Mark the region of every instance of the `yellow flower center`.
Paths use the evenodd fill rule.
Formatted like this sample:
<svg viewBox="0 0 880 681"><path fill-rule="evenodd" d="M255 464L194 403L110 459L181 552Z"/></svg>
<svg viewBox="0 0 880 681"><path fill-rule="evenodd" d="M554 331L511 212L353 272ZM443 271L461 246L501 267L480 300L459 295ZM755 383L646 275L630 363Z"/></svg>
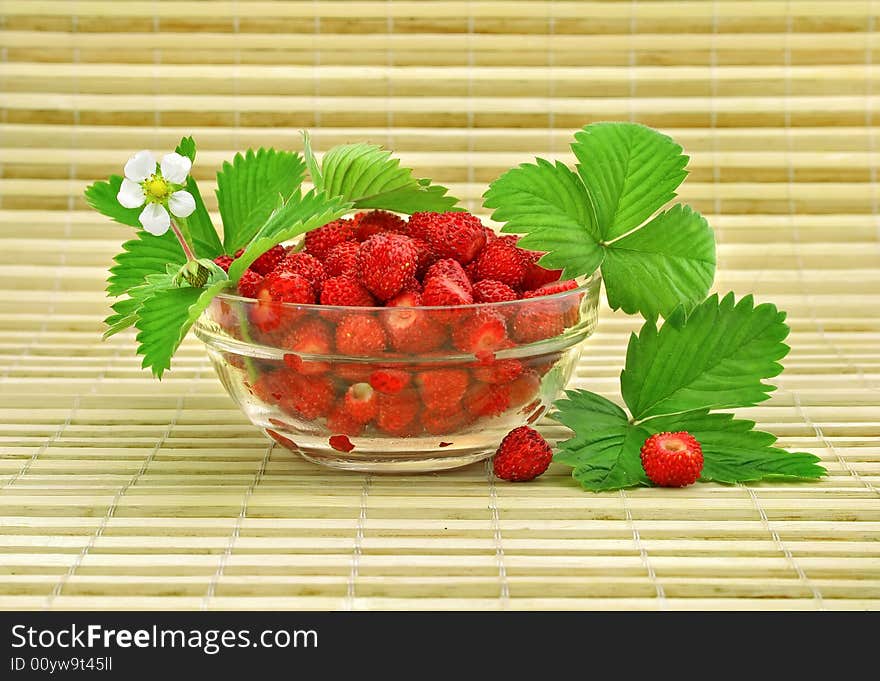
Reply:
<svg viewBox="0 0 880 681"><path fill-rule="evenodd" d="M164 199L167 195L169 190L168 183L162 178L154 175L148 180L144 184L145 189L150 198L158 200Z"/></svg>

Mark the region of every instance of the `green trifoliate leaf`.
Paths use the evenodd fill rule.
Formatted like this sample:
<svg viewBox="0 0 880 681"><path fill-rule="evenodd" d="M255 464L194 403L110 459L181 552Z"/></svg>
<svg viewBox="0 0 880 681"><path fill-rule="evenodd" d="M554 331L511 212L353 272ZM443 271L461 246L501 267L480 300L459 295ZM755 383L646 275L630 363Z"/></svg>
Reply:
<svg viewBox="0 0 880 681"><path fill-rule="evenodd" d="M675 191L687 175L684 168L688 160L682 153L682 148L670 138L653 129L633 123L616 122L591 124L575 134L575 142L570 146L578 161L578 171L594 201L599 231L605 241L619 237L636 228L677 195Z"/></svg>
<svg viewBox="0 0 880 681"><path fill-rule="evenodd" d="M421 211L445 212L451 209L458 203L458 199L447 195L447 188L415 178L411 169L401 167L399 159L392 158L390 152L377 145L361 143L336 146L325 154L320 170L321 188L330 196L338 196L351 203L354 208L378 208L408 214Z"/></svg>
<svg viewBox="0 0 880 681"><path fill-rule="evenodd" d="M713 281L715 269L715 243L713 233L704 218L687 206L677 205L661 213L643 227L607 245L602 269L609 305L631 314L639 312L648 319L655 319L662 314L667 314L681 303L688 310L705 298Z"/></svg>
<svg viewBox="0 0 880 681"><path fill-rule="evenodd" d="M85 198L89 206L103 215L121 224L141 228L139 218L142 208L127 209L118 202L117 195L124 177L117 175L111 175L107 181L97 181L87 187L84 193Z"/></svg>
<svg viewBox="0 0 880 681"><path fill-rule="evenodd" d="M302 234L341 217L351 210L351 205L338 196L329 197L325 194L311 190L303 196L298 189L289 200L272 212L245 249L243 254L233 262L229 269L228 276L231 281L236 282L248 266L261 255L277 244L290 240Z"/></svg>
<svg viewBox="0 0 880 681"><path fill-rule="evenodd" d="M152 373L159 379L170 366L172 357L194 322L207 307L211 300L229 285L229 281L220 281L207 288L172 288L158 291L144 300L140 308L136 325L139 331L136 338L138 343L138 353L143 356L142 367L151 369Z"/></svg>
<svg viewBox="0 0 880 681"><path fill-rule="evenodd" d="M505 222L502 232L524 233L519 242L520 246L548 252L541 260L541 266L553 269L564 269L563 277L570 278L592 273L600 264L604 256L589 195L580 178L561 162L553 164L538 157L535 164L523 164L508 171L492 183L484 196L484 206L495 209L492 215L493 220Z"/></svg>
<svg viewBox="0 0 880 681"><path fill-rule="evenodd" d="M549 416L573 430L573 437L558 444L559 449L553 460L573 467L572 475L584 488L594 491L609 491L649 484L640 462L640 448L649 433L646 429L630 424L624 411L613 403L597 394L582 390L566 391L566 397L554 403L557 410Z"/></svg>
<svg viewBox="0 0 880 681"><path fill-rule="evenodd" d="M683 415L658 418L642 424L653 433L666 432L688 431L700 442L704 458L704 466L700 477L701 481L712 481L729 484L767 479L816 479L828 473L819 463L819 458L809 453L787 451L773 446L777 439L774 435L754 429L755 422L735 419L731 414L702 412Z"/></svg>
<svg viewBox="0 0 880 681"><path fill-rule="evenodd" d="M143 284L148 275L166 273L166 267L170 264L178 268L186 262L186 258L174 234L170 231L160 236L155 236L141 229L134 238L122 244L122 252L114 258L115 264L110 269L108 280L107 293L112 296L124 295L131 288Z"/></svg>
<svg viewBox="0 0 880 681"><path fill-rule="evenodd" d="M126 297L121 298L111 305L113 313L104 320L107 328L103 335L104 340L133 325L137 322L139 311L144 301L151 296L159 291L175 287L173 274L169 273L147 275L143 283L128 290Z"/></svg>
<svg viewBox="0 0 880 681"><path fill-rule="evenodd" d="M630 336L625 368L621 374L622 395L634 418L638 421L657 416L716 408L748 407L767 399L774 387L762 381L782 373L780 361L790 350L784 341L789 332L784 313L771 304L754 305L752 296L747 296L735 303L733 293L729 293L720 301L715 294L696 307L687 318L681 308L658 330L654 322L648 321L637 335Z"/></svg>
<svg viewBox="0 0 880 681"><path fill-rule="evenodd" d="M244 155L237 153L232 163L226 162L217 176L217 191L218 205L223 223L223 245L226 253L232 254L251 240L273 210L279 196L286 200L300 187L305 173L305 164L300 154L261 148L257 151L249 150Z"/></svg>

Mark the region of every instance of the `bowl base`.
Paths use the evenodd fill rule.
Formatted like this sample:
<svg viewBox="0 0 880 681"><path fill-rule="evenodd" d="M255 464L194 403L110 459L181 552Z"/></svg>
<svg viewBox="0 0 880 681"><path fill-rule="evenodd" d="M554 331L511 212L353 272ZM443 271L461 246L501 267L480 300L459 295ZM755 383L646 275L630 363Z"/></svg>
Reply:
<svg viewBox="0 0 880 681"><path fill-rule="evenodd" d="M448 456L412 458L381 456L372 457L368 456L353 457L340 452L326 453L297 451L298 454L310 462L334 469L356 472L387 474L405 474L437 472L466 466L486 459L492 456L493 450L472 452L454 453Z"/></svg>

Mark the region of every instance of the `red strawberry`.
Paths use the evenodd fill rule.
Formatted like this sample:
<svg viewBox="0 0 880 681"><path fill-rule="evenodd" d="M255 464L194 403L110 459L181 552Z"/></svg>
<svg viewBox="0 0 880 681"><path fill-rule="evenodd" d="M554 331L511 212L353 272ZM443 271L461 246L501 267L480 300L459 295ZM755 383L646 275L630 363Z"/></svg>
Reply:
<svg viewBox="0 0 880 681"><path fill-rule="evenodd" d="M485 243L489 244L499 238L497 233L489 227L484 226L483 230L485 238Z"/></svg>
<svg viewBox="0 0 880 681"><path fill-rule="evenodd" d="M513 244L505 237L497 239L481 250L476 259L474 269L478 280L489 279L503 283L513 288L520 287L527 271L530 262L523 251Z"/></svg>
<svg viewBox="0 0 880 681"><path fill-rule="evenodd" d="M428 242L430 233L433 228L432 226L437 220L441 214L434 212L418 212L412 214L408 220L407 229L407 234L414 239L419 239Z"/></svg>
<svg viewBox="0 0 880 681"><path fill-rule="evenodd" d="M327 416L327 428L331 433L352 436L357 436L361 434L364 428L364 424L354 420L348 412L342 406L338 406Z"/></svg>
<svg viewBox="0 0 880 681"><path fill-rule="evenodd" d="M516 408L529 403L537 397L540 389L540 379L537 373L531 370L527 370L509 384L510 404L510 408Z"/></svg>
<svg viewBox="0 0 880 681"><path fill-rule="evenodd" d="M361 245L355 241L346 241L335 246L327 253L324 264L328 277L346 276L345 277L357 278L357 274L358 252Z"/></svg>
<svg viewBox="0 0 880 681"><path fill-rule="evenodd" d="M349 387L344 396L343 401L344 407L348 414L357 422L366 424L374 419L378 412L378 397L379 393L373 389L369 383L360 382L354 384Z"/></svg>
<svg viewBox="0 0 880 681"><path fill-rule="evenodd" d="M552 449L543 437L535 430L527 426L522 426L511 431L502 441L495 455L493 462L494 475L502 479L512 481L526 481L534 479L546 471L552 460Z"/></svg>
<svg viewBox="0 0 880 681"><path fill-rule="evenodd" d="M238 283L238 291L241 296L249 298L256 298L259 290L263 282L263 277L254 271L247 268L242 274Z"/></svg>
<svg viewBox="0 0 880 681"><path fill-rule="evenodd" d="M387 331L392 347L399 352L418 354L437 349L445 342L446 336L445 328L430 317L427 311L415 309L421 303L421 296L414 292L403 292L388 302L386 306L397 309L389 309L381 313L382 321Z"/></svg>
<svg viewBox="0 0 880 681"><path fill-rule="evenodd" d="M666 487L683 487L694 483L700 476L704 461L701 445L691 434L685 431L671 433L665 432L655 434L646 439L642 446L640 455L642 466L650 480L656 485Z"/></svg>
<svg viewBox="0 0 880 681"><path fill-rule="evenodd" d="M524 368L521 362L515 359L502 359L493 362L486 366L478 366L473 369L473 375L477 380L485 383L498 384L505 384L510 383L518 378L523 373Z"/></svg>
<svg viewBox="0 0 880 681"><path fill-rule="evenodd" d="M225 255L225 254L216 257L213 262L222 268L226 272L228 273L229 267L234 260L233 256Z"/></svg>
<svg viewBox="0 0 880 681"><path fill-rule="evenodd" d="M557 303L553 301L537 302L520 307L513 321L512 328L512 335L515 340L522 343L529 343L557 336L564 331L566 324L566 315Z"/></svg>
<svg viewBox="0 0 880 681"><path fill-rule="evenodd" d="M498 281L490 279L484 279L473 285L473 298L476 303L491 303L506 302L518 299L517 293L508 285Z"/></svg>
<svg viewBox="0 0 880 681"><path fill-rule="evenodd" d="M418 265L418 250L409 237L399 234L376 234L361 244L358 256L359 279L368 290L381 300L388 300L401 291L409 280L414 278Z"/></svg>
<svg viewBox="0 0 880 681"><path fill-rule="evenodd" d="M405 391L401 393L391 395L387 394L380 394L378 400L379 404L376 425L383 431L389 434L400 436L414 435L418 430L419 423L416 418L419 411L419 404L410 391Z"/></svg>
<svg viewBox="0 0 880 681"><path fill-rule="evenodd" d="M332 332L326 324L318 319L310 318L298 325L282 342L282 347L290 350L294 353L286 355L284 359L286 364L300 373L305 374L318 374L327 372L330 368L330 363L321 361L303 361L299 354L314 354L327 355L333 350L333 337Z"/></svg>
<svg viewBox="0 0 880 681"><path fill-rule="evenodd" d="M411 379L411 374L406 371L398 369L377 369L370 374L369 379L370 385L376 390L382 393L391 394L399 393L402 389L408 385Z"/></svg>
<svg viewBox="0 0 880 681"><path fill-rule="evenodd" d="M551 301L547 301L546 307L544 311L548 314L554 313L561 316L564 328L576 324L579 318L580 295L569 295L567 296L560 296ZM563 280L565 281L552 282L544 285L535 290L526 292L523 296L524 299L540 298L548 296L553 296L573 290L577 288L577 283L573 280Z"/></svg>
<svg viewBox="0 0 880 681"><path fill-rule="evenodd" d="M265 276L272 272L278 264L286 255L286 249L280 244L274 246L262 254L251 264L249 268L261 275ZM245 250L239 249L235 254L236 259L242 255Z"/></svg>
<svg viewBox="0 0 880 681"><path fill-rule="evenodd" d="M368 363L352 362L336 362L332 364L332 371L338 378L346 382L353 383L368 381L373 370L372 365Z"/></svg>
<svg viewBox="0 0 880 681"><path fill-rule="evenodd" d="M562 274L562 270L552 270L546 269L538 264L538 260L545 254L543 252L533 251L525 251L529 263L522 284L522 288L526 290L531 290L536 289L545 284L559 280Z"/></svg>
<svg viewBox="0 0 880 681"><path fill-rule="evenodd" d="M251 391L261 401L273 404L279 403L283 400L296 388L298 377L295 373L285 368L279 368L262 373L253 384Z"/></svg>
<svg viewBox="0 0 880 681"><path fill-rule="evenodd" d="M393 232L404 233L407 228L406 222L398 216L392 213L381 210L374 210L369 212L358 214L355 221L356 237L359 241L364 241L376 234Z"/></svg>
<svg viewBox="0 0 880 681"><path fill-rule="evenodd" d="M455 348L464 352L477 354L491 352L501 347L507 339L506 325L503 316L491 309L479 309L458 323L453 330L452 341Z"/></svg>
<svg viewBox="0 0 880 681"><path fill-rule="evenodd" d="M458 431L472 421L468 414L461 410L456 410L449 412L443 412L431 410L425 410L421 416L422 424L426 432L436 435L446 434Z"/></svg>
<svg viewBox="0 0 880 681"><path fill-rule="evenodd" d="M463 264L470 263L485 244L486 239L483 226L478 218L466 212L448 212L438 215L426 224L427 239L420 233L414 233L410 227L410 234L417 238L424 238L440 258L452 258Z"/></svg>
<svg viewBox="0 0 880 681"><path fill-rule="evenodd" d="M373 306L377 303L370 293L356 279L343 276L329 278L325 280L321 291L320 302L323 305L336 306L369 307Z"/></svg>
<svg viewBox="0 0 880 681"><path fill-rule="evenodd" d="M332 381L324 376L305 376L294 374L293 389L285 395L281 402L281 407L286 411L300 416L305 419L311 420L328 414L334 402L335 392Z"/></svg>
<svg viewBox="0 0 880 681"><path fill-rule="evenodd" d="M350 314L343 317L337 325L335 337L337 352L344 355L367 356L380 353L385 350L387 343L387 338L382 325L374 316L362 314Z"/></svg>
<svg viewBox="0 0 880 681"><path fill-rule="evenodd" d="M411 238L412 243L415 245L418 253L418 263L416 275L423 278L429 267L437 261L438 256L426 240L415 238Z"/></svg>
<svg viewBox="0 0 880 681"><path fill-rule="evenodd" d="M327 277L327 273L323 264L316 258L308 253L300 252L289 252L277 265L273 272L286 272L300 275L311 283L315 289L316 293L320 292L323 282Z"/></svg>
<svg viewBox="0 0 880 681"><path fill-rule="evenodd" d="M510 406L510 390L508 386L483 383L477 383L470 389L464 397L463 403L468 412L475 416L498 416L505 412Z"/></svg>
<svg viewBox="0 0 880 681"><path fill-rule="evenodd" d="M421 372L416 375L416 382L421 399L427 409L446 413L460 409L460 403L469 383L468 371L458 369L434 369Z"/></svg>
<svg viewBox="0 0 880 681"><path fill-rule="evenodd" d="M572 280L564 280L562 281L556 281L545 284L534 290L527 291L522 298L535 298L553 295L576 289L578 285L576 281Z"/></svg>
<svg viewBox="0 0 880 681"><path fill-rule="evenodd" d="M458 261L449 258L438 260L429 267L424 275L425 285L430 280L436 278L448 278L460 285L465 290L470 294L472 291L472 285L464 269Z"/></svg>
<svg viewBox="0 0 880 681"><path fill-rule="evenodd" d="M338 244L355 239L355 229L351 221L346 219L339 219L307 233L304 238L305 252L309 253L320 260L325 259L330 250Z"/></svg>
<svg viewBox="0 0 880 681"><path fill-rule="evenodd" d="M459 282L446 276L435 276L427 279L422 293L421 302L423 306L449 306L468 305L474 303L470 291Z"/></svg>
<svg viewBox="0 0 880 681"><path fill-rule="evenodd" d="M263 332L269 332L276 329L284 323L291 323L301 316L305 312L294 308L282 307L282 303L314 304L315 296L312 284L299 275L283 273L265 278L262 285L257 294L258 303L251 310L250 317L254 324Z"/></svg>

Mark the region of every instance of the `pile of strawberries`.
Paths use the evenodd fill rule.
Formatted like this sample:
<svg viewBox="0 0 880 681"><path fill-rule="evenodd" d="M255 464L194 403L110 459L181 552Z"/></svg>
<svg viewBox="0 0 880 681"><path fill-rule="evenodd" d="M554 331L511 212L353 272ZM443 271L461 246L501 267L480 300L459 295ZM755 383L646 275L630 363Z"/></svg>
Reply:
<svg viewBox="0 0 880 681"><path fill-rule="evenodd" d="M371 426L384 433L397 436L451 433L484 417L494 417L513 409L535 408L540 379L559 359L559 352L531 355L525 359L496 359L498 351L556 336L578 322L580 295L552 296L578 287L574 281L560 281L560 272L548 270L536 264L542 254L518 248L515 236L498 236L468 212L416 213L407 221L386 211L377 210L333 222L306 234L302 251L278 245L255 260L239 281L239 295L258 301L241 307L247 310L250 340L285 350L284 363L260 361L256 378L250 370L250 390L257 398L303 420L325 419L333 434L358 435ZM241 336L239 321L227 314L225 326L232 335ZM463 353L474 358L452 364L442 358ZM240 253L215 260L225 270ZM330 309L295 307L284 303L334 306ZM370 361L343 361L368 356ZM344 311L345 307L378 309ZM502 305L473 307L488 302ZM533 303L513 302L533 298Z"/></svg>

